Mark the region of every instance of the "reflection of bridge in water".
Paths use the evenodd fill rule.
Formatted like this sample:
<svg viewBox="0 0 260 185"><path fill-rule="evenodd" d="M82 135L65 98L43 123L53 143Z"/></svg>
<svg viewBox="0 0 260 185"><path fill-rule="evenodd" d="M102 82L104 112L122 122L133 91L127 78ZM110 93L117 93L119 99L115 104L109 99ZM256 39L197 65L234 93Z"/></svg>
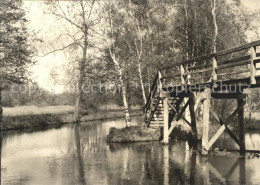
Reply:
<svg viewBox="0 0 260 185"><path fill-rule="evenodd" d="M245 153L244 106L246 102L246 94L242 91L248 88L256 88L260 87L260 76L258 73L260 70L258 63L260 63L260 53L257 53L257 49L260 45L260 41L256 41L245 45L192 59L182 62L177 63L161 68L156 75L144 110L147 118L147 126L156 126L163 127L164 133L163 140L164 144L169 142L168 138L177 123L181 120L190 126L193 140L197 140L197 123L199 109L202 109L202 154L207 155L212 146L225 130L240 148L241 153ZM222 119L210 104L211 99L217 99L221 100L234 99L237 101L237 107L226 120ZM209 130L210 116L220 124L220 127L212 138L209 141ZM238 117L239 137L234 134L228 126L236 116ZM189 114L184 115L188 110Z"/></svg>
<svg viewBox="0 0 260 185"><path fill-rule="evenodd" d="M95 175L95 179L100 178L100 184L134 184L162 184L166 185L173 184L190 184L194 185L199 184L210 184L214 182L216 184L233 184L234 182L240 184L247 184L245 165L246 160L238 157L230 157L228 161L225 156L208 156L207 158L203 157L195 152L185 150L185 142L172 142L168 145L162 145L158 142L146 143L122 144L110 144L107 146L103 142L101 137L104 131L101 124L95 125L89 125L75 126L75 144L77 147L79 166L79 176L81 180L81 184L88 184L92 182L89 177L92 162L88 161L88 154L96 154L100 161ZM105 147L109 147L109 152L103 148ZM247 172L247 177L250 178L248 170ZM92 166L96 168L98 166Z"/></svg>
<svg viewBox="0 0 260 185"><path fill-rule="evenodd" d="M238 158L231 158L223 164L223 159L218 161L216 158L207 158L201 157L197 153L189 151L185 151L185 156L181 159L175 159L176 154L175 147L171 148L171 146L163 145L164 163L164 185L175 184L211 184L214 178L214 184L233 184L231 178L233 176L238 179L237 184L246 184L246 168L245 164L246 160ZM174 165L174 168L170 167Z"/></svg>

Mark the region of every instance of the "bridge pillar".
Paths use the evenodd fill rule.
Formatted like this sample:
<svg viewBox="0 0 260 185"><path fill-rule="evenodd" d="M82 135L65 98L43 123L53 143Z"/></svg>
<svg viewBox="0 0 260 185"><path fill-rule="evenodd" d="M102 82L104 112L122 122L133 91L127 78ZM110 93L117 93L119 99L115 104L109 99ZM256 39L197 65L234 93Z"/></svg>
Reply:
<svg viewBox="0 0 260 185"><path fill-rule="evenodd" d="M163 139L162 143L167 144L168 144L169 140L169 133L168 135L169 129L169 112L168 99L166 96L163 100L163 119L164 123L163 130Z"/></svg>
<svg viewBox="0 0 260 185"><path fill-rule="evenodd" d="M239 110L238 115L239 131L239 140L240 150L240 154L245 154L245 136L244 119L244 106L243 106L245 103L244 95L243 97L242 95L238 97L237 102L238 107L242 106L243 107Z"/></svg>
<svg viewBox="0 0 260 185"><path fill-rule="evenodd" d="M206 88L203 93L203 111L202 122L203 126L202 141L202 155L208 155L208 150L206 149L208 144L209 136L209 122L210 104L211 94L211 90L210 88Z"/></svg>

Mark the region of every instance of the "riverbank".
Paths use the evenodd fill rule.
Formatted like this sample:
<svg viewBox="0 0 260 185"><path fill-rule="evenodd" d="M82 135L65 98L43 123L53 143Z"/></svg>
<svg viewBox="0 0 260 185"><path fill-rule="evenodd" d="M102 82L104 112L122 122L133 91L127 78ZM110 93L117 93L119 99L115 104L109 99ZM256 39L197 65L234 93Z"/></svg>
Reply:
<svg viewBox="0 0 260 185"><path fill-rule="evenodd" d="M68 106L54 107L56 106L48 107L37 107L33 106L33 110L31 105L30 107L16 108L9 108L4 113L3 123L1 127L5 131L9 130L13 130L33 128L37 129L50 128L57 128L65 124L73 123L73 109ZM108 110L110 109L103 110L103 109L96 112L92 112L87 115L83 116L81 119L82 122L95 121L111 119L124 118L125 116L124 112L120 109L114 109ZM131 117L143 115L141 109L135 109L131 111Z"/></svg>

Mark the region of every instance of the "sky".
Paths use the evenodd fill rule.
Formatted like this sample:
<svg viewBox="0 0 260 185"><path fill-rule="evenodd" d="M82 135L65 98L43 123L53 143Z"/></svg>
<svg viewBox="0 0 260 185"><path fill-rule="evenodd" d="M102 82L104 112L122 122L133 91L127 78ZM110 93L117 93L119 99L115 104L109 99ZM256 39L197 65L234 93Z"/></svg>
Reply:
<svg viewBox="0 0 260 185"><path fill-rule="evenodd" d="M63 78L65 74L64 67L67 65L68 61L65 56L61 53L56 53L56 55L52 54L44 57L40 57L36 58L38 62L30 69L32 73L32 77L39 85L41 87L51 92L56 93L61 93L65 91L65 85L60 83L54 82L54 81L51 75L51 71L55 70L57 75L55 78L59 80L59 78ZM41 1L28 1L24 0L24 6L26 10L27 14L27 18L29 21L29 26L32 31L39 32L41 36L51 39L53 34L55 35L55 32L59 31L59 29L55 30L55 29L50 30L49 27L55 27L56 22L55 22L54 18L48 15L44 14L44 10L43 10ZM260 10L260 0L240 0L244 5L250 9L255 10ZM249 41L254 39L252 38L248 38ZM259 25L259 34L260 32L260 23ZM259 15L260 17L260 12Z"/></svg>

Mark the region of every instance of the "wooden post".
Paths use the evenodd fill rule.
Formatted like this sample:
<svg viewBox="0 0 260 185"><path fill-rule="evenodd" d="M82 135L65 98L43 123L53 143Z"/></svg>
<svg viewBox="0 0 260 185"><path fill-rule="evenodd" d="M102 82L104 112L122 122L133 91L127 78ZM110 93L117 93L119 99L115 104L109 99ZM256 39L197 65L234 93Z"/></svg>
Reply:
<svg viewBox="0 0 260 185"><path fill-rule="evenodd" d="M195 149L197 149L197 127L196 122L195 107L195 101L193 93L192 96L191 95L189 103L190 119L192 128L192 132L193 146L191 146Z"/></svg>
<svg viewBox="0 0 260 185"><path fill-rule="evenodd" d="M217 64L216 57L213 57L212 60L212 79L214 86L215 89L217 85L216 83L217 81L217 72L216 67L217 69Z"/></svg>
<svg viewBox="0 0 260 185"><path fill-rule="evenodd" d="M252 84L256 84L256 78L255 80L256 70L256 65L254 61L256 57L256 49L255 47L251 47L250 50L251 59L250 57L251 62L250 67L250 83Z"/></svg>
<svg viewBox="0 0 260 185"><path fill-rule="evenodd" d="M162 88L162 82L161 81L162 75L160 71L158 71L158 80L157 84L158 92L161 92Z"/></svg>
<svg viewBox="0 0 260 185"><path fill-rule="evenodd" d="M168 126L169 121L169 112L168 99L166 96L163 100L163 119L164 123L163 136L163 141L161 141L165 144L168 144L169 140L168 131L169 127L168 129L169 125Z"/></svg>
<svg viewBox="0 0 260 185"><path fill-rule="evenodd" d="M208 155L208 151L206 149L208 144L209 132L209 120L210 104L211 94L211 90L210 88L206 88L204 91L203 111L203 118L202 122L203 126L202 141L202 155Z"/></svg>
<svg viewBox="0 0 260 185"><path fill-rule="evenodd" d="M244 119L244 107L242 108L238 111L238 115L239 131L239 138L240 150L240 154L245 154L245 136ZM240 97L238 97L237 102L238 107L242 105L243 103L244 105L244 101L245 101L242 95L242 93Z"/></svg>
<svg viewBox="0 0 260 185"><path fill-rule="evenodd" d="M184 75L185 71L183 65L180 66L181 80L182 90L185 90L185 85L184 87L185 83L185 79Z"/></svg>

